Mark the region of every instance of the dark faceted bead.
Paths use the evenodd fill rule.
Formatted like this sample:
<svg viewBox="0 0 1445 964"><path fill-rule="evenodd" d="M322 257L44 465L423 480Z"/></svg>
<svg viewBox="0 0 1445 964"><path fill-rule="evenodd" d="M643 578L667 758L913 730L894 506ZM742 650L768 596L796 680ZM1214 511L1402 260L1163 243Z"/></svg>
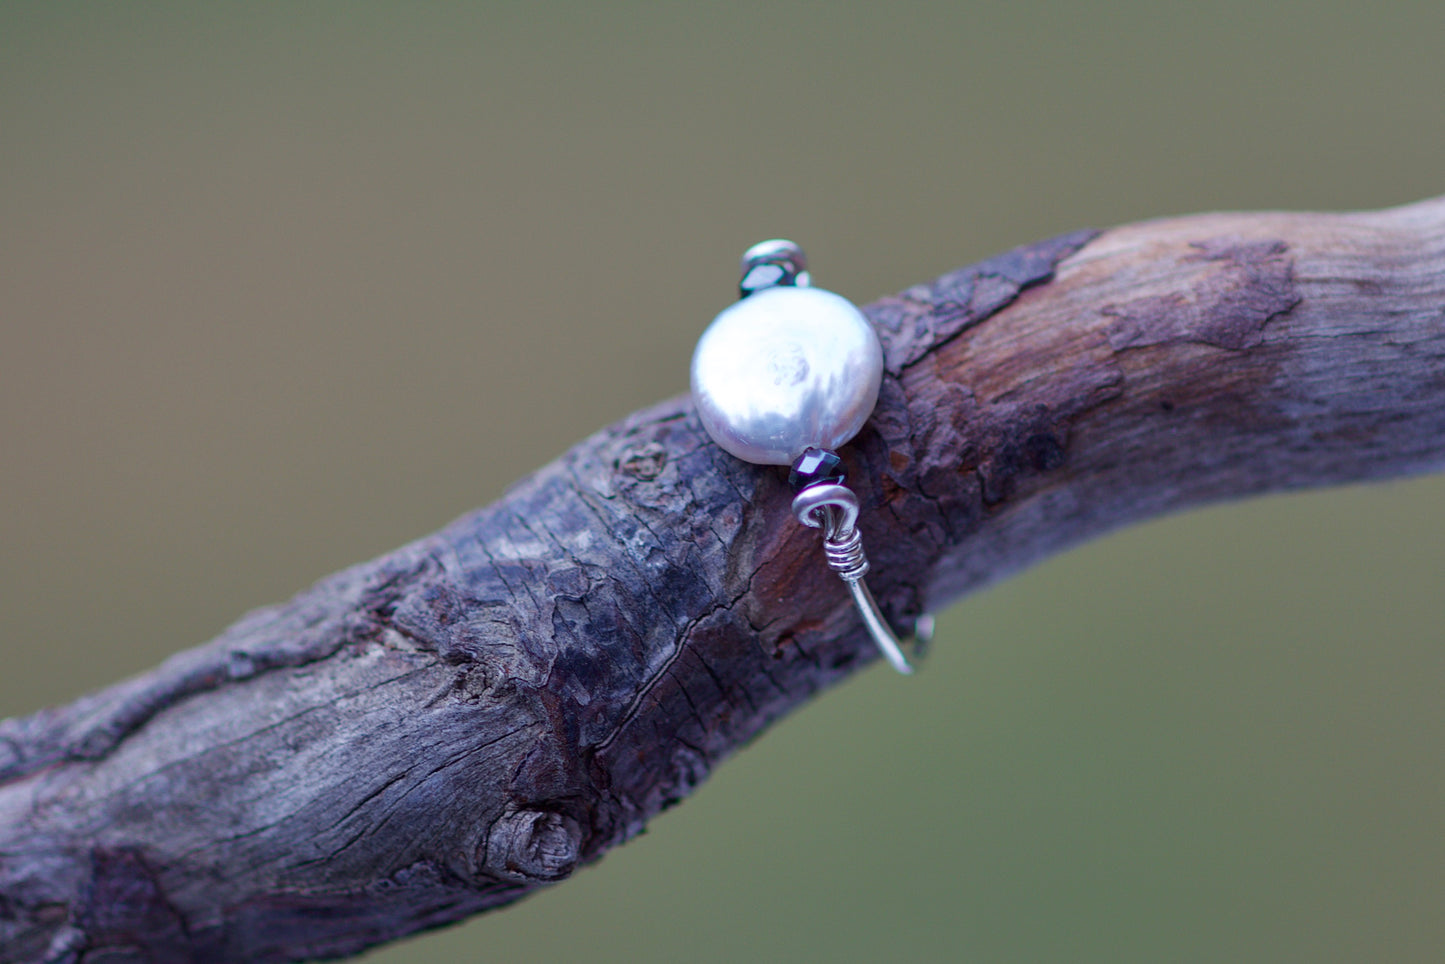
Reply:
<svg viewBox="0 0 1445 964"><path fill-rule="evenodd" d="M772 239L752 246L744 253L741 264L742 275L739 287L740 298L745 298L758 291L773 287L783 286L806 287L810 284L805 253L797 244L785 239Z"/></svg>
<svg viewBox="0 0 1445 964"><path fill-rule="evenodd" d="M809 486L819 483L841 484L845 477L842 467L842 460L835 452L818 448L808 448L793 465L789 475L789 483L795 491L801 491Z"/></svg>
<svg viewBox="0 0 1445 964"><path fill-rule="evenodd" d="M751 268L741 281L739 288L741 297L746 297L756 291L786 283L786 271L782 266L771 263L764 263Z"/></svg>

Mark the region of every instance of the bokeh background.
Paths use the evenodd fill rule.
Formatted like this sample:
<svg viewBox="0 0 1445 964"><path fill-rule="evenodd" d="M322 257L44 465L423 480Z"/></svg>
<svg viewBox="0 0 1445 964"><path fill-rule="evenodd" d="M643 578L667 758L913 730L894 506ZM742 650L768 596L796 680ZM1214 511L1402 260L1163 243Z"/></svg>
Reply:
<svg viewBox="0 0 1445 964"><path fill-rule="evenodd" d="M431 531L626 412L684 390L689 352L704 324L732 298L736 255L755 239L785 234L806 244L819 282L862 302L1023 242L1075 228L1211 209L1384 207L1445 192L1445 22L1438 3L743 3L644 3L0 4L0 716L24 714L136 672L336 569ZM500 913L372 953L368 962L507 960L680 961L1435 961L1445 958L1445 600L1445 483L1426 479L1258 500L1154 522L1083 547L946 611L926 673L906 681L878 667L814 702L723 766L692 800L568 883Z"/></svg>

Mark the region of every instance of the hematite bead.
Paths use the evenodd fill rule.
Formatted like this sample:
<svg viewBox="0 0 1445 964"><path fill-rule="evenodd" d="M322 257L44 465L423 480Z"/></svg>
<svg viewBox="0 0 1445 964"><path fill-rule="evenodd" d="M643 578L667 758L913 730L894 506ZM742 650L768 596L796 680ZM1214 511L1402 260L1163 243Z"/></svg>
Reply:
<svg viewBox="0 0 1445 964"><path fill-rule="evenodd" d="M758 291L777 286L809 287L811 283L805 254L799 246L785 239L772 239L752 246L742 257L739 289L740 297L745 298Z"/></svg>
<svg viewBox="0 0 1445 964"><path fill-rule="evenodd" d="M809 486L820 483L842 484L845 479L840 456L832 451L816 448L809 448L792 466L789 476L789 483L795 491L801 491Z"/></svg>

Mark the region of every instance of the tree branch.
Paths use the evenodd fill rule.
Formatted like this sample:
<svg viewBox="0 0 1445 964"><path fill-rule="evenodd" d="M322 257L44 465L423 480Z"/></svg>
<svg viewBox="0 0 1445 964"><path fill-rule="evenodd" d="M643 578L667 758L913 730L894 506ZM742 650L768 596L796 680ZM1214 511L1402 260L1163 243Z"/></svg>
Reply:
<svg viewBox="0 0 1445 964"><path fill-rule="evenodd" d="M286 604L250 614L209 644L174 657L153 672L63 707L0 723L0 961L278 961L341 955L513 901L637 834L652 815L688 795L720 759L816 692L872 661L873 654L841 583L823 566L815 532L793 522L783 474L730 459L704 437L686 399L671 400L592 437L490 506L391 554L331 577ZM896 625L1073 544L1133 521L1221 498L1433 470L1445 459L1445 198L1378 213L1207 215L1079 233L1023 248L871 305L889 365L877 414L844 454L861 501L873 590Z"/></svg>

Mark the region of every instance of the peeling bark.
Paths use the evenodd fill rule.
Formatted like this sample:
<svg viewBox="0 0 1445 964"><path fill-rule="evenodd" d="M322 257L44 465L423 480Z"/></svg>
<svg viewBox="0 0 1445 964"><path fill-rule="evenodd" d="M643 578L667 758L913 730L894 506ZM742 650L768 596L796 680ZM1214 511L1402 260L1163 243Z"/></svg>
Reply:
<svg viewBox="0 0 1445 964"><path fill-rule="evenodd" d="M507 903L567 875L638 833L652 815L686 797L724 756L813 694L871 662L874 654L841 584L822 564L814 532L793 523L784 473L735 461L706 439L686 399L672 399L595 435L488 507L396 552L337 574L282 605L250 614L209 644L173 657L153 672L57 709L0 723L0 961L281 961L341 955ZM1445 458L1445 198L1381 213L1208 215L1063 236L960 270L866 308L884 338L887 370L876 416L843 455L861 501L875 596L896 625L1077 542L1148 516L1244 494L1436 470Z"/></svg>

